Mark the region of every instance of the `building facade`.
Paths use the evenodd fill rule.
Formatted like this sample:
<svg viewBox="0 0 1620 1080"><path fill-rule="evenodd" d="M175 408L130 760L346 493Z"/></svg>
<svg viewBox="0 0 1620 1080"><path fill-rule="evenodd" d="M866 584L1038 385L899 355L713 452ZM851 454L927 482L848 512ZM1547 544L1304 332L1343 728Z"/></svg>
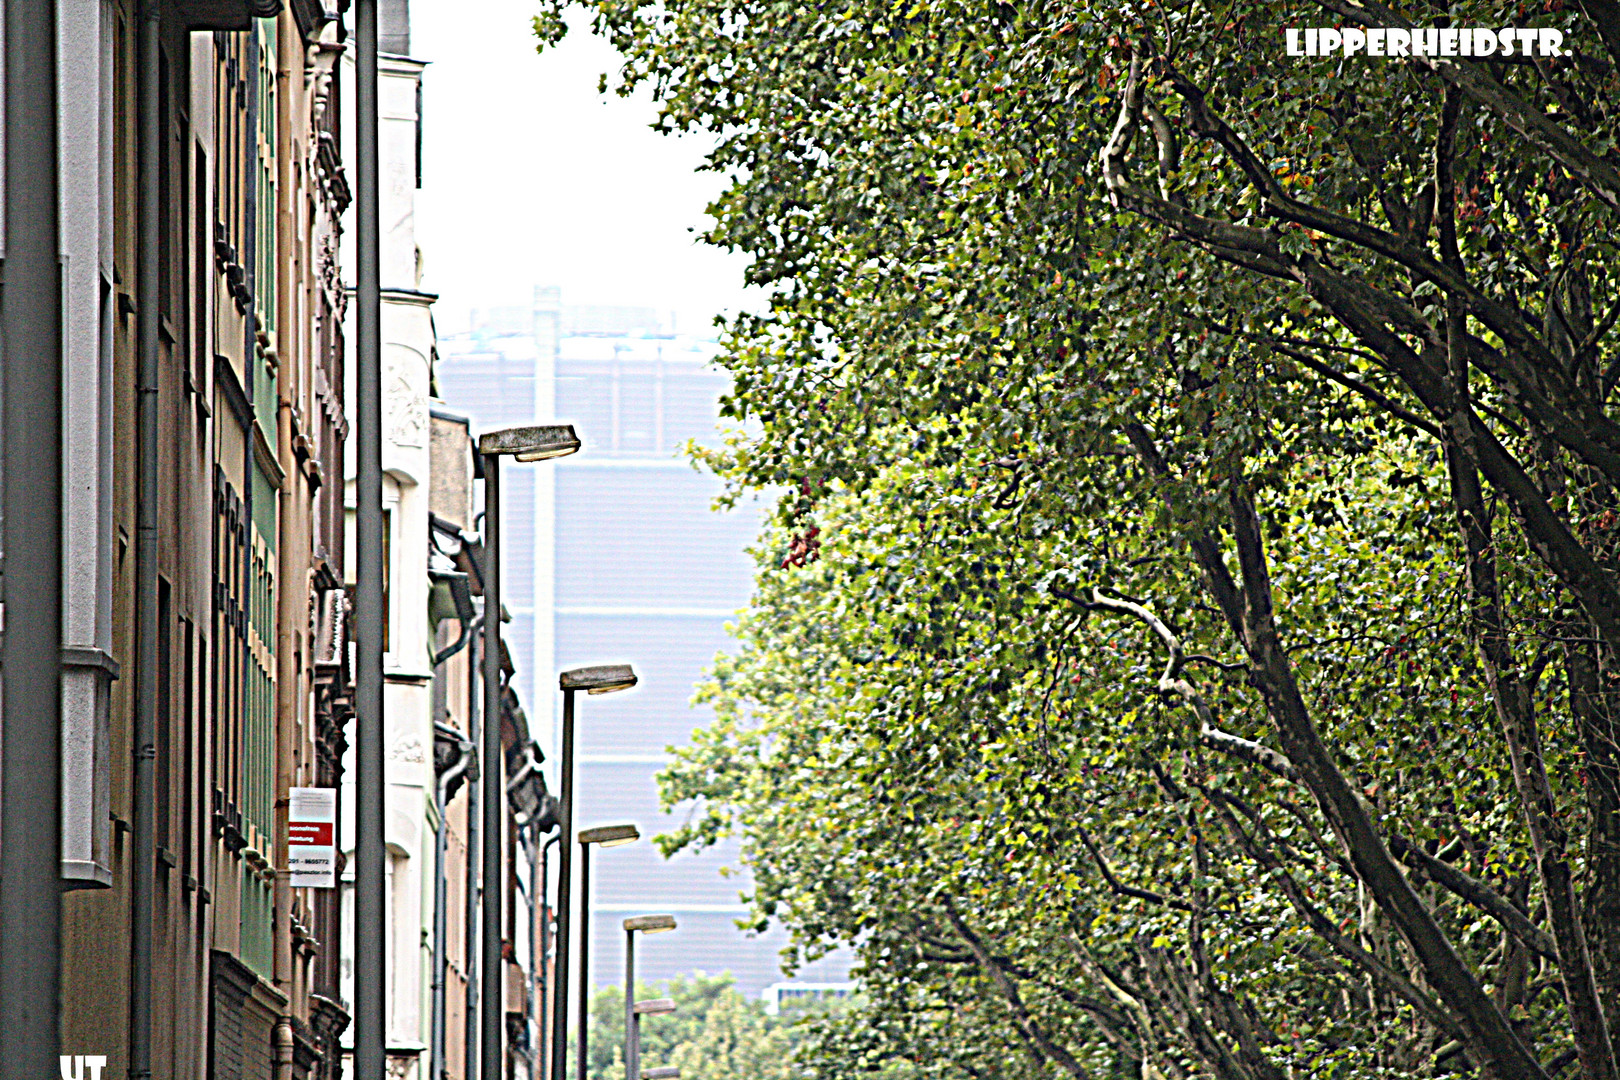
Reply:
<svg viewBox="0 0 1620 1080"><path fill-rule="evenodd" d="M378 122L381 312L382 455L384 532L383 737L385 752L385 864L388 911L385 1013L389 1071L395 1077L426 1076L429 1045L426 1028L429 955L422 931L431 921L432 861L436 846L433 704L433 648L428 609L429 497L431 480L430 407L434 336L431 307L434 297L419 290L414 213L419 90L423 64L408 57L408 9L403 2L379 3ZM354 817L353 752L344 773L340 835L347 868L344 875L344 986L352 986ZM350 585L354 574L354 452L351 444L345 469ZM344 280L354 283L353 227L345 229ZM346 156L352 156L353 122L344 124ZM347 83L353 84L352 58L341 60Z"/></svg>
<svg viewBox="0 0 1620 1080"><path fill-rule="evenodd" d="M59 0L62 249L65 278L62 1053L106 1060L102 1075L281 1080L338 1080L344 1074L353 971L351 889L292 886L289 837L294 789L327 788L337 797L340 851L352 853L352 649L347 626L352 575L352 334L346 328L353 275L344 270L353 79L342 13L307 0ZM559 310L553 299L528 328L529 355L546 373L494 387L506 413L465 403L441 377L430 295L420 291L412 209L420 164L420 62L411 58L406 0L380 4L386 557L385 728L390 915L386 1035L392 1076L456 1080L471 1075L479 1010L499 1009L508 1031L507 1075L534 1076L546 969L545 842L554 829L543 764L554 737L553 514L558 484L551 467L512 469L507 487L509 604L500 716L479 717L477 626L482 615L477 431L554 417ZM479 1002L478 905L503 904L501 1001ZM499 826L482 839L476 779L483 767L503 772ZM479 881L479 843L498 844L507 868L499 882ZM500 724L502 761L476 761L480 723Z"/></svg>
<svg viewBox="0 0 1620 1080"><path fill-rule="evenodd" d="M66 277L63 913L63 1053L106 1056L108 1074L144 1067L160 1077L337 1077L338 1035L348 1021L339 986L335 894L291 887L286 874L289 790L337 784L351 695L343 625L344 294L337 268L338 221L350 197L340 158L334 62L344 49L337 14L307 0L206 0L138 5L127 0L60 0L59 19L62 244ZM135 917L140 867L151 867L150 921ZM150 956L131 946L150 932ZM152 821L149 843L135 822ZM144 1043L150 1060L131 1062Z"/></svg>
<svg viewBox="0 0 1620 1080"><path fill-rule="evenodd" d="M421 255L415 231L415 196L421 180L420 137L423 62L411 57L409 0L383 0L379 5L379 119L382 442L384 533L384 720L388 928L386 1040L389 1073L403 1080L457 1080L477 1072L467 1048L477 1048L479 927L477 911L486 896L478 855L481 825L477 786L481 699L477 670L482 589L478 470L469 419L438 396L434 295L420 290ZM501 716L503 788L502 825L493 839L513 869L494 888L506 916L501 1010L509 1033L508 1068L528 1069L536 1044L521 927L524 837L535 833L534 813L549 801L541 774L531 766L537 754L508 661ZM352 977L353 871L343 881L343 994L347 998ZM352 759L344 774L340 844L351 865L355 846ZM344 464L351 577L353 568L355 463L352 451ZM353 281L353 250L343 249L346 280Z"/></svg>

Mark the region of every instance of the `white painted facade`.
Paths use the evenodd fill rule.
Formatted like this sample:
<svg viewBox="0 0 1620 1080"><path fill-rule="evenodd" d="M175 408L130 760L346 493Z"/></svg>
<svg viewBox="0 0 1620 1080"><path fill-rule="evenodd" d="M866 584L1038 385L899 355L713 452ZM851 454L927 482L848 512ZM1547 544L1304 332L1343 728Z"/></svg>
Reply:
<svg viewBox="0 0 1620 1080"><path fill-rule="evenodd" d="M119 671L113 660L112 598L114 577L113 494L113 309L111 79L112 10L98 0L59 0L58 17L59 144L64 295L64 355L63 630L62 722L63 774L62 877L75 888L103 888L112 884L109 703L110 681Z"/></svg>
<svg viewBox="0 0 1620 1080"><path fill-rule="evenodd" d="M381 237L383 443L387 641L384 656L384 690L388 939L386 1012L389 1076L409 1080L427 1077L429 1070L432 911L436 821L434 812L432 646L428 609L430 399L435 345L432 305L435 297L419 291L419 258L414 227L419 80L425 65L412 59L385 55L379 58L379 182ZM344 767L341 840L348 863L344 876L344 997L352 1002L352 954L355 764L352 744ZM355 439L346 445L345 480L349 521L348 574L354 576ZM346 367L351 430L354 424L356 349L351 301L348 332L350 362ZM343 235L345 281L353 288L356 227L351 213ZM344 119L345 160L354 161L352 119Z"/></svg>

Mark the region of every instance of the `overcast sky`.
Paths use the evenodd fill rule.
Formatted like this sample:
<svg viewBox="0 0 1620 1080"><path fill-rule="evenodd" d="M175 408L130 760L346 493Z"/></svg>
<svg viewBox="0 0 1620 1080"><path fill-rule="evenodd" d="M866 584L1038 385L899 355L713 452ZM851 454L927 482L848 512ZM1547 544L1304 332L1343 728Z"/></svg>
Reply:
<svg viewBox="0 0 1620 1080"><path fill-rule="evenodd" d="M434 312L442 335L464 329L469 308L528 303L535 285L559 285L566 303L642 305L677 314L680 331L704 329L713 313L750 303L740 284L746 260L695 242L705 222L704 208L722 186L718 175L694 172L710 143L700 138L663 137L648 129L657 109L645 93L629 100L597 93L598 75L617 68L615 54L578 22L560 47L537 56L530 26L534 0L485 0L471 8L454 0L412 0L411 52L430 65L424 74L423 185L417 201L417 234L423 257L423 288L441 295Z"/></svg>

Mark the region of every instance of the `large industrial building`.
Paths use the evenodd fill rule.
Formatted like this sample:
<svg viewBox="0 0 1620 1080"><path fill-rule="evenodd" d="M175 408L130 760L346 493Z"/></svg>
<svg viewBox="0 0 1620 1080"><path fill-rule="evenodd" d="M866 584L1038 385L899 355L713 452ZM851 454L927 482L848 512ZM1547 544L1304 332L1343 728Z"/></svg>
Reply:
<svg viewBox="0 0 1620 1080"><path fill-rule="evenodd" d="M695 686L713 656L728 645L726 622L747 603L754 568L746 550L759 532L760 506L715 513L716 479L694 469L682 451L688 439L716 441L717 401L729 381L710 361L719 348L711 338L680 333L653 309L623 307L569 307L554 288L537 289L532 307L474 311L469 332L440 338L439 393L471 414L475 430L554 416L577 427L585 449L544 469L511 470L506 515L508 638L532 724L544 743L541 701L557 697L548 673L598 662L631 662L642 678L636 691L582 702L579 714L578 825L635 821L646 837L668 829L677 819L659 813L655 775L668 759L667 747L682 745L711 714L690 704ZM621 978L623 948L619 922L628 912L674 912L680 932L653 940L637 956L642 977L654 980L697 972L733 974L740 990L755 997L782 980L778 954L787 941L780 931L753 937L736 928L746 876L722 877L721 867L740 869L735 844L666 861L646 842L600 853L592 861L590 970L593 986ZM797 977L820 982L843 978L846 964L823 960ZM556 765L554 721L549 752Z"/></svg>

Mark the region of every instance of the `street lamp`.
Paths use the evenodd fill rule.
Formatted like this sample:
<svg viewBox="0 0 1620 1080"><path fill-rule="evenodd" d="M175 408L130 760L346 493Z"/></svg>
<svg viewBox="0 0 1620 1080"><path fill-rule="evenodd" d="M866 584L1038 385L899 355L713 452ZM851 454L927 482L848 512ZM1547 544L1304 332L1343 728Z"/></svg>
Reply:
<svg viewBox="0 0 1620 1080"><path fill-rule="evenodd" d="M635 999L635 935L638 931L647 934L676 930L676 919L668 914L638 916L625 919L622 924L626 934L625 1003L625 1050L626 1078L639 1076L640 1051L639 1038L639 1016L671 1012L676 1008L672 999L660 999L639 1003Z"/></svg>
<svg viewBox="0 0 1620 1080"><path fill-rule="evenodd" d="M491 1080L504 1076L502 1045L504 1026L502 999L504 968L502 962L502 875L504 793L501 738L502 695L501 674L501 609L499 550L500 519L499 463L501 456L512 456L521 461L543 460L578 452L581 442L571 425L545 425L505 429L481 434L478 446L483 465L485 501L484 586L484 698L481 763L483 787L483 898L481 1050L480 1077Z"/></svg>
<svg viewBox="0 0 1620 1080"><path fill-rule="evenodd" d="M598 845L607 848L622 846L640 838L639 828L632 824L622 824L582 830L578 835L581 859L580 888L579 1000L577 1022L577 1046L578 1078L587 1076L587 1050L589 995L590 990L588 960L591 926L589 912L590 861L589 856L591 846ZM567 983L559 980L558 991L565 990Z"/></svg>
<svg viewBox="0 0 1620 1080"><path fill-rule="evenodd" d="M357 0L354 6L355 82L356 340L356 584L354 610L355 756L355 822L353 1074L358 1080L383 1080L386 1068L386 795L383 692L384 595L384 524L382 494L382 432L378 65L377 0ZM9 251L13 268L11 292L16 289L17 255ZM146 1064L137 1053L130 1064L138 1074ZM16 581L19 568L13 560L6 568ZM7 352L22 345L8 334Z"/></svg>
<svg viewBox="0 0 1620 1080"><path fill-rule="evenodd" d="M596 696L636 686L637 678L630 665L607 665L575 669L560 674L559 686L563 693L562 744L559 784L558 820L562 837L572 836L574 750L574 696L580 689ZM572 846L564 842L560 847L560 856L556 920L557 924L552 997L551 1063L550 1080L566 1080L566 1065L568 964L570 948ZM583 1009L580 1021L582 1031L587 1018Z"/></svg>
<svg viewBox="0 0 1620 1080"><path fill-rule="evenodd" d="M636 685L638 680L630 665L599 665L565 672L560 676L559 683L566 695L582 689L592 696L600 695L630 688Z"/></svg>
<svg viewBox="0 0 1620 1080"><path fill-rule="evenodd" d="M582 447L572 425L540 425L506 429L482 434L479 443L479 452L486 457L509 455L521 462L529 462L565 456L576 452Z"/></svg>

